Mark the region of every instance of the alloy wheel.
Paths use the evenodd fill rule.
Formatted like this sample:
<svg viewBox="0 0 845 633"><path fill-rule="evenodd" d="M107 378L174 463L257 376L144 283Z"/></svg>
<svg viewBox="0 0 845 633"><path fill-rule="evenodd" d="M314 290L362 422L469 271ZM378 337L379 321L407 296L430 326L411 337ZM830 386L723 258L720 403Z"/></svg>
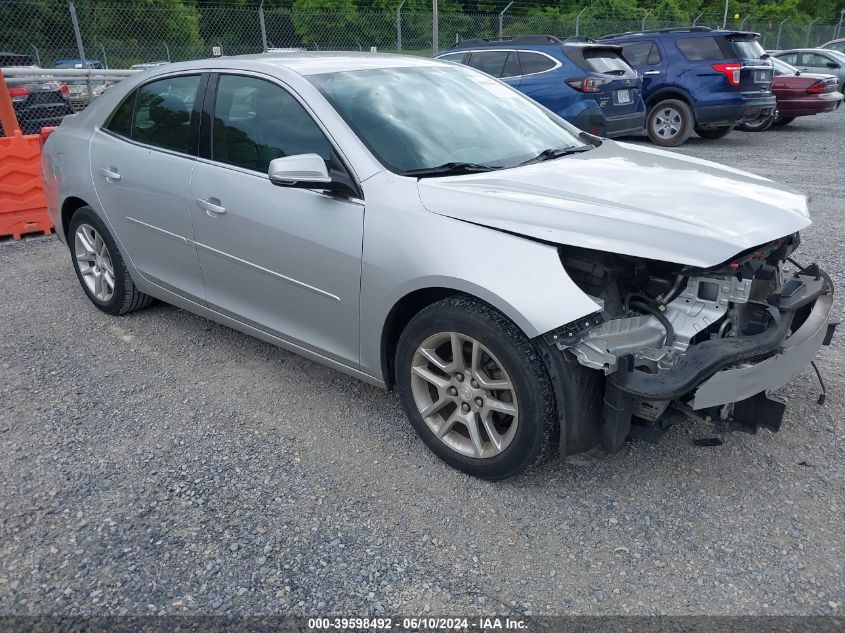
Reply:
<svg viewBox="0 0 845 633"><path fill-rule="evenodd" d="M83 281L90 292L99 300L107 303L114 296L115 283L114 270L110 253L105 242L95 228L88 224L80 224L75 233L74 242L74 250L79 271Z"/></svg>
<svg viewBox="0 0 845 633"><path fill-rule="evenodd" d="M669 107L662 107L655 115L652 121L652 130L658 137L667 140L673 138L679 133L683 126L683 121L681 113L676 109Z"/></svg>
<svg viewBox="0 0 845 633"><path fill-rule="evenodd" d="M473 458L491 458L503 452L512 442L518 426L518 405L514 386L508 373L500 361L480 342L468 336L455 332L440 332L429 337L419 345L412 360L411 377L411 388L418 411L433 434L442 442L458 453Z"/></svg>

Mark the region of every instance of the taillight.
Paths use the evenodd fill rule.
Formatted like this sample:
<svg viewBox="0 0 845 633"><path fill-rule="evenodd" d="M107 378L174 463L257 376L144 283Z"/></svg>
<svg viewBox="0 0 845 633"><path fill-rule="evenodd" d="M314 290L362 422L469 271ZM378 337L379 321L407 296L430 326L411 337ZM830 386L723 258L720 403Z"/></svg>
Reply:
<svg viewBox="0 0 845 633"><path fill-rule="evenodd" d="M9 92L12 102L21 102L26 100L30 92L24 87L13 87L9 88Z"/></svg>
<svg viewBox="0 0 845 633"><path fill-rule="evenodd" d="M68 84L60 84L59 89L59 90L63 96L67 98L68 97L69 89L67 85Z"/></svg>
<svg viewBox="0 0 845 633"><path fill-rule="evenodd" d="M712 68L717 71L723 73L726 77L731 86L735 87L740 85L741 65L734 63L723 63L721 64L713 64Z"/></svg>
<svg viewBox="0 0 845 633"><path fill-rule="evenodd" d="M613 81L610 79L595 77L584 77L586 78L567 80L566 82L569 86L580 92L589 93L596 93L601 92L601 87Z"/></svg>
<svg viewBox="0 0 845 633"><path fill-rule="evenodd" d="M825 80L818 80L807 88L806 92L812 94L819 94L823 93L828 92L830 88L830 84Z"/></svg>
<svg viewBox="0 0 845 633"><path fill-rule="evenodd" d="M50 135L57 127L42 127L40 131L39 138L40 146L42 149Z"/></svg>

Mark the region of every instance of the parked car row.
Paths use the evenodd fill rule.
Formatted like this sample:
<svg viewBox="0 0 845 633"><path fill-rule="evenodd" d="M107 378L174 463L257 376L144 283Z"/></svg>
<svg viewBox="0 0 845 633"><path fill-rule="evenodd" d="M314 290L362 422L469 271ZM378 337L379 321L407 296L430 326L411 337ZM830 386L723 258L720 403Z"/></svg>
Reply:
<svg viewBox="0 0 845 633"><path fill-rule="evenodd" d="M42 127L58 125L64 116L73 113L69 95L69 89L66 84L46 78L41 78L37 80L8 77L6 83L21 130L24 134L34 134L39 132ZM31 56L8 52L0 52L0 70L27 68L38 69ZM0 124L0 135L5 134Z"/></svg>
<svg viewBox="0 0 845 633"><path fill-rule="evenodd" d="M79 78L60 81L50 77L24 78L6 77L7 85L22 133L27 134L36 134L44 127L58 126L65 116L82 110L109 88L113 83L102 79L90 80ZM0 52L0 70L19 69L23 68L40 69L30 55L11 52ZM61 70L86 68L96 70L104 69L105 65L98 60L62 59L55 62L54 67ZM169 63L160 61L132 65L131 70L145 70ZM5 135L0 124L0 136Z"/></svg>
<svg viewBox="0 0 845 633"><path fill-rule="evenodd" d="M722 138L735 128L753 132L766 130L773 124L784 125L798 117L837 109L842 101L842 84L845 73L845 55L835 50L805 49L767 53L760 44L756 33L693 26L607 35L597 40L561 40L552 36L525 36L502 40L470 40L459 43L438 55L439 59L467 64L505 81L585 131L610 138L646 132L653 143L666 147L681 145L693 132L705 139ZM796 70L781 61L798 65Z"/></svg>

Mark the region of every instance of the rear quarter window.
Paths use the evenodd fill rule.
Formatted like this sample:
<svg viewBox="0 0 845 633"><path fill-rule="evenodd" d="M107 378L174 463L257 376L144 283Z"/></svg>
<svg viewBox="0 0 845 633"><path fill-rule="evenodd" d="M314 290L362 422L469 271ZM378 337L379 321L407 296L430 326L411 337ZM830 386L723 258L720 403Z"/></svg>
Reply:
<svg viewBox="0 0 845 633"><path fill-rule="evenodd" d="M684 38L676 40L676 45L687 60L692 61L698 61L719 59L723 59L724 55L718 43L714 37L696 37L692 38Z"/></svg>
<svg viewBox="0 0 845 633"><path fill-rule="evenodd" d="M660 63L661 59L660 53L654 41L639 41L622 44L623 50L623 55L630 64L637 66L651 65Z"/></svg>
<svg viewBox="0 0 845 633"><path fill-rule="evenodd" d="M555 61L548 57L538 53L527 51L519 51L519 62L521 66L522 72L525 75L535 74L548 71L552 69L557 65Z"/></svg>

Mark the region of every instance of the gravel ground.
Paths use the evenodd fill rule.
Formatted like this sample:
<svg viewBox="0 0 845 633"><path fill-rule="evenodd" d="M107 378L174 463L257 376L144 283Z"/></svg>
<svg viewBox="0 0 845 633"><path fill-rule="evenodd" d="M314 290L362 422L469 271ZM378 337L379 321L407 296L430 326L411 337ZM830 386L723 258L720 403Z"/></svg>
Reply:
<svg viewBox="0 0 845 633"><path fill-rule="evenodd" d="M809 370L783 391L790 405L781 433L730 434L720 447L694 447L690 440L713 432L692 424L674 428L656 445L633 441L619 455L598 461L555 461L512 481L494 484L471 479L443 465L428 452L401 415L396 396L170 306L161 305L118 319L97 312L78 287L66 249L53 237L0 243L0 614L438 614L512 612L523 614L840 614L845 606L843 513L845 369L841 334L819 361L831 393L826 406L817 406L818 385ZM811 193L815 224L806 233L800 259L818 259L845 288L845 194L840 161L845 149L845 111L758 135L735 132L719 141L692 140L679 152L720 161L789 183Z"/></svg>

